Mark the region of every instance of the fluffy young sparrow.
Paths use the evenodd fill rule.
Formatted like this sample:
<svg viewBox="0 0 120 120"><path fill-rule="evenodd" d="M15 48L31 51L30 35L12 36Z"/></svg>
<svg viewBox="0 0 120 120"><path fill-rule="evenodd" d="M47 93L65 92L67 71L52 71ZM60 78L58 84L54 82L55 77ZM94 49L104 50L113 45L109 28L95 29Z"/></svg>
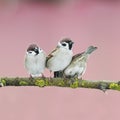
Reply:
<svg viewBox="0 0 120 120"><path fill-rule="evenodd" d="M26 53L25 60L25 67L27 70L31 77L39 77L43 76L43 74L45 67L46 59L46 55L44 51L35 44L31 44L28 48Z"/></svg>
<svg viewBox="0 0 120 120"><path fill-rule="evenodd" d="M60 71L63 71L70 63L71 62L73 53L72 50L73 43L71 39L69 38L65 38L63 39L59 42L58 43L58 44L55 50L52 51L48 56L46 62L46 67L51 71L49 72L54 72L54 77L60 77Z"/></svg>
<svg viewBox="0 0 120 120"><path fill-rule="evenodd" d="M74 55L71 62L64 71L64 77L71 78L78 77L80 79L85 72L87 64L87 59L88 61L89 56L93 51L97 49L97 47L91 46L89 46L86 51L79 54Z"/></svg>

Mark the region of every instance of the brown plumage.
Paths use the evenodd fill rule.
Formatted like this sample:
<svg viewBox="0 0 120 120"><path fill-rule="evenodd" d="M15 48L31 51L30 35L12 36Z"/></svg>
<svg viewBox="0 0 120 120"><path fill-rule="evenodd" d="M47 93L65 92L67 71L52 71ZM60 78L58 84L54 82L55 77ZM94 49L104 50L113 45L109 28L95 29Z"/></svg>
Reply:
<svg viewBox="0 0 120 120"><path fill-rule="evenodd" d="M36 47L37 50L38 48L38 46L36 44L32 44L28 47L27 51L34 51Z"/></svg>
<svg viewBox="0 0 120 120"><path fill-rule="evenodd" d="M64 71L64 76L67 77L76 77L77 76L78 78L82 78L81 77L85 72L87 64L87 59L88 61L89 56L93 51L97 49L97 47L91 46L89 46L87 50L85 52L79 53L73 56L71 63L70 63Z"/></svg>

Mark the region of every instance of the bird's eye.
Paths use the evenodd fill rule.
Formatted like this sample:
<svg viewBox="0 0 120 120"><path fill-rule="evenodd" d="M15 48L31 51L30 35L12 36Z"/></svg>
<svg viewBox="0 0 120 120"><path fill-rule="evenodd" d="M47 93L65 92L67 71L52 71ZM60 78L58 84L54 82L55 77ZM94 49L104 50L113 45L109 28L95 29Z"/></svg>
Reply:
<svg viewBox="0 0 120 120"><path fill-rule="evenodd" d="M66 46L66 44L64 43L61 45Z"/></svg>
<svg viewBox="0 0 120 120"><path fill-rule="evenodd" d="M32 51L28 51L28 53L32 54Z"/></svg>

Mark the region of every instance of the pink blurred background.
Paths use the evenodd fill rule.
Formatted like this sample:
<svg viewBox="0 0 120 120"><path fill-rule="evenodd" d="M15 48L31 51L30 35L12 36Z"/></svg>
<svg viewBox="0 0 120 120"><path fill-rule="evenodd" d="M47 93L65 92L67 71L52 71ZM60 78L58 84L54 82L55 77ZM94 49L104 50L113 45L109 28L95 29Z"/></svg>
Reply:
<svg viewBox="0 0 120 120"><path fill-rule="evenodd" d="M70 37L75 42L73 52L76 53L84 51L89 45L94 45L98 47L98 49L91 56L88 62L88 66L85 74L83 78L90 80L109 80L118 81L120 77L119 78L120 54L119 55L120 47L120 2L116 0L105 1L95 0L83 1L85 0L77 0L62 4L36 4L22 3L18 1L11 3L1 2L0 7L0 70L1 68L0 75L2 77L29 77L24 67L24 58L26 49L30 43L35 43L45 50L47 54L54 48L59 40L64 37ZM113 91L109 90L106 94L98 90L86 89L81 88L77 89L64 88L52 87L41 88L35 87L5 87L0 89L0 119L5 120L72 120L108 120L119 120L120 108L119 102L120 100L120 96L118 91ZM46 70L44 75L49 76L48 70Z"/></svg>

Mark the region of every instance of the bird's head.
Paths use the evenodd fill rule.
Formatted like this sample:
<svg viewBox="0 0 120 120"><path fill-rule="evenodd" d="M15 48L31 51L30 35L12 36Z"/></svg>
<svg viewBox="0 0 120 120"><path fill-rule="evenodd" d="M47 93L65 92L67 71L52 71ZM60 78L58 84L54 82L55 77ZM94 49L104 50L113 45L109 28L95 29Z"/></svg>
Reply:
<svg viewBox="0 0 120 120"><path fill-rule="evenodd" d="M58 47L64 48L70 50L71 50L74 42L69 38L65 38L63 39L59 42L58 43Z"/></svg>
<svg viewBox="0 0 120 120"><path fill-rule="evenodd" d="M37 55L41 52L43 51L35 44L31 44L31 46L30 44L27 50L27 54L35 56L33 55Z"/></svg>

